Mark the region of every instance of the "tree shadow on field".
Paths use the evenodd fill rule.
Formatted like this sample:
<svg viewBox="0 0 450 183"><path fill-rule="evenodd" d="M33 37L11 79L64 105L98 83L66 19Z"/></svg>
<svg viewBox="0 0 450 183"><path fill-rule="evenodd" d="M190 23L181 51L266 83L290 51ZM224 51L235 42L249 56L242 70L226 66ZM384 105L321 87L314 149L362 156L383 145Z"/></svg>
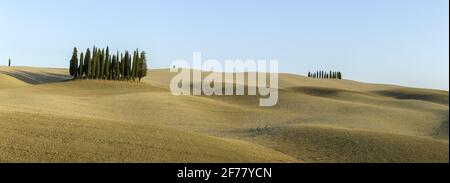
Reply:
<svg viewBox="0 0 450 183"><path fill-rule="evenodd" d="M72 77L68 75L57 74L45 72L46 73L31 72L19 70L13 70L15 71L8 72L4 71L0 71L0 73L13 77L17 79L26 83L35 85L40 84L50 83L67 81L72 79Z"/></svg>

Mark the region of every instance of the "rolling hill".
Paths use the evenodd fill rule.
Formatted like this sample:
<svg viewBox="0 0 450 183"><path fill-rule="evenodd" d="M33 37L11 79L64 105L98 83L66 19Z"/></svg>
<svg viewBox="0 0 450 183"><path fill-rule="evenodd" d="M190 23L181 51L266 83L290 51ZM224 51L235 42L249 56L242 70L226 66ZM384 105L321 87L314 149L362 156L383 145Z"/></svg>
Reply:
<svg viewBox="0 0 450 183"><path fill-rule="evenodd" d="M259 107L257 96L172 96L169 90L169 82L175 74L163 69L150 71L142 83L114 81L70 80L66 69L20 67L0 67L0 162L307 162L449 162L449 131L448 127L449 111L449 92L445 91L376 84L370 84L346 80L329 80L315 79L289 74L279 74L279 103L273 107Z"/></svg>

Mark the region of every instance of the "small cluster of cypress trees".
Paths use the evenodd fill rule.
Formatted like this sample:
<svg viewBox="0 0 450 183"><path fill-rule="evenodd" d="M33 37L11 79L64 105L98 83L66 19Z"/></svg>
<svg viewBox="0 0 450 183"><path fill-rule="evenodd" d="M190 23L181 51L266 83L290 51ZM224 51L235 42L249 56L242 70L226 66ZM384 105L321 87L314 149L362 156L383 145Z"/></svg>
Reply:
<svg viewBox="0 0 450 183"><path fill-rule="evenodd" d="M69 71L71 76L75 78L82 79L116 80L133 80L138 79L139 81L147 75L147 63L146 54L143 50L140 54L137 48L132 55L127 51L123 53L116 52L118 53L111 55L108 46L105 51L105 49L99 49L94 46L92 53L90 49L88 48L85 55L82 51L78 60L78 51L76 47L74 48L71 60L70 61L70 67Z"/></svg>
<svg viewBox="0 0 450 183"><path fill-rule="evenodd" d="M328 71L330 72L322 71L318 71L313 73L309 72L308 73L308 77L313 78L330 79L342 79L342 75L341 72L335 71Z"/></svg>

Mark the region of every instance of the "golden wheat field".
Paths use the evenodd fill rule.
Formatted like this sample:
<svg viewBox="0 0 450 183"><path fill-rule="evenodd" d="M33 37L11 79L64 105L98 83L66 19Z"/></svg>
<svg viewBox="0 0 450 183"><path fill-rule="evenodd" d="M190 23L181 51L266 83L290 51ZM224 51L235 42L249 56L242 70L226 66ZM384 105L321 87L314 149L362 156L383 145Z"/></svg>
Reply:
<svg viewBox="0 0 450 183"><path fill-rule="evenodd" d="M19 67L0 67L0 162L303 162L307 163L328 162L449 162L449 91L409 88L391 85L369 84L346 80L323 80L288 74L279 74L279 103L274 107L259 107L257 96L172 96L169 90L169 82L175 74L165 70L150 70L147 77L140 83L117 81L71 80L66 69Z"/></svg>

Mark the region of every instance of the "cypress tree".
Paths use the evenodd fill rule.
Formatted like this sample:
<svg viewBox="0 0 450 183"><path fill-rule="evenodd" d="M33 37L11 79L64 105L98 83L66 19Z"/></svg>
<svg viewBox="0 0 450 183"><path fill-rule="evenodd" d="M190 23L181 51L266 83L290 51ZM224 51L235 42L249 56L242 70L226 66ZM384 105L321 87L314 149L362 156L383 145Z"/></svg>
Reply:
<svg viewBox="0 0 450 183"><path fill-rule="evenodd" d="M121 67L122 71L122 79L123 79L125 80L127 76L126 68L127 64L127 62L126 64L127 60L126 56L127 58L126 54L127 56L126 52L127 54L126 50L124 54L123 55L121 63L122 61L122 69Z"/></svg>
<svg viewBox="0 0 450 183"><path fill-rule="evenodd" d="M96 48L95 55L93 63L93 68L92 73L93 79L95 79L99 76L97 75L98 63L99 52L98 48Z"/></svg>
<svg viewBox="0 0 450 183"><path fill-rule="evenodd" d="M129 76L128 74L130 80L132 77L132 71L131 73L132 67L132 57L130 53L129 55L129 56L128 60L129 58L128 63L129 65L128 66Z"/></svg>
<svg viewBox="0 0 450 183"><path fill-rule="evenodd" d="M104 69L103 71L104 67L105 57L105 52L104 47L101 52L101 54L99 60L100 60L99 62L98 77L99 75L98 79L101 79L99 80L103 79L104 75Z"/></svg>
<svg viewBox="0 0 450 183"><path fill-rule="evenodd" d="M102 52L99 48L98 51L98 52L96 56L96 64L95 75L95 79L100 79L101 63Z"/></svg>
<svg viewBox="0 0 450 183"><path fill-rule="evenodd" d="M135 65L133 65L133 81L134 79L134 78L138 78L139 64L140 60L139 59L139 53L136 49L134 56L134 61L133 61Z"/></svg>
<svg viewBox="0 0 450 183"><path fill-rule="evenodd" d="M107 58L108 58L105 65L105 78L109 80L110 78L110 57L107 53Z"/></svg>
<svg viewBox="0 0 450 183"><path fill-rule="evenodd" d="M136 59L135 63L136 61L136 66L133 68L135 69L134 73L134 77L136 78L140 77L137 75L139 75L140 67L139 69L140 65L139 63L140 61L140 54L137 48L136 53Z"/></svg>
<svg viewBox="0 0 450 183"><path fill-rule="evenodd" d="M113 55L112 60L111 71L111 75L112 79L116 80L117 78L117 74L116 70L117 71L116 69L117 65L116 67L117 63L117 56L115 55Z"/></svg>
<svg viewBox="0 0 450 183"><path fill-rule="evenodd" d="M127 74L128 72L127 76L128 76L127 78L128 80L131 79L131 74L132 76L131 72L132 66L132 58L130 53L128 53L127 62Z"/></svg>
<svg viewBox="0 0 450 183"><path fill-rule="evenodd" d="M123 55L121 52L120 61L120 79L124 79L125 75L125 60Z"/></svg>
<svg viewBox="0 0 450 183"><path fill-rule="evenodd" d="M115 62L116 62L114 66L115 79L118 80L120 76L120 65L118 53L117 53Z"/></svg>
<svg viewBox="0 0 450 183"><path fill-rule="evenodd" d="M11 67L11 59L9 57L8 63L8 67Z"/></svg>
<svg viewBox="0 0 450 183"><path fill-rule="evenodd" d="M109 57L108 68L108 79L113 79L113 75L114 61L113 63L114 56L110 55Z"/></svg>
<svg viewBox="0 0 450 183"><path fill-rule="evenodd" d="M113 75L114 71L114 67L115 69L113 59L114 55L111 55L110 58L109 69L109 73L110 79L113 79L114 77Z"/></svg>
<svg viewBox="0 0 450 183"><path fill-rule="evenodd" d="M91 71L92 73L92 79L96 79L96 73L98 58L98 51L96 48L95 53L93 59L93 66Z"/></svg>
<svg viewBox="0 0 450 183"><path fill-rule="evenodd" d="M90 77L91 79L95 79L95 72L97 64L97 58L98 52L96 47L94 47L93 50L93 55L91 61L91 67L89 73L90 71Z"/></svg>
<svg viewBox="0 0 450 183"><path fill-rule="evenodd" d="M101 79L101 65L103 60L102 58L104 53L103 48L101 51L99 50L97 65L96 76L97 74L96 78L98 79Z"/></svg>
<svg viewBox="0 0 450 183"><path fill-rule="evenodd" d="M71 76L76 77L77 77L78 60L78 52L76 47L74 47L72 57L70 61L70 65L69 72Z"/></svg>
<svg viewBox="0 0 450 183"><path fill-rule="evenodd" d="M114 67L115 69L114 63L114 59L113 61L114 57L114 54L112 54L111 57L111 62L109 62L109 73L110 79L114 79Z"/></svg>
<svg viewBox="0 0 450 183"><path fill-rule="evenodd" d="M114 55L111 55L110 59L110 63L109 68L110 66L109 71L110 79L111 79L115 78L113 76L114 70L113 59Z"/></svg>
<svg viewBox="0 0 450 183"><path fill-rule="evenodd" d="M128 51L126 51L125 56L125 76L128 81L130 79L131 69L131 57Z"/></svg>
<svg viewBox="0 0 450 183"><path fill-rule="evenodd" d="M83 77L83 73L84 67L83 63L84 61L84 56L83 52L81 52L79 65L78 72L78 77L81 78Z"/></svg>
<svg viewBox="0 0 450 183"><path fill-rule="evenodd" d="M131 79L134 80L134 75L136 63L136 51L133 52L133 53L131 65L129 66L131 66L131 70L130 75Z"/></svg>
<svg viewBox="0 0 450 183"><path fill-rule="evenodd" d="M139 53L136 49L136 51L134 51L133 60L132 70L131 74L132 72L131 76L134 81L136 77L137 79L138 67L139 57Z"/></svg>
<svg viewBox="0 0 450 183"><path fill-rule="evenodd" d="M109 76L109 63L110 59L109 50L109 46L107 46L105 54L103 69L103 72L102 72L104 76L105 79L109 77L108 74Z"/></svg>
<svg viewBox="0 0 450 183"><path fill-rule="evenodd" d="M90 61L91 63L91 53L89 47L86 52L86 54L84 62L84 71L83 71L87 79L88 78L89 80L90 76L90 72L89 71L91 66Z"/></svg>
<svg viewBox="0 0 450 183"><path fill-rule="evenodd" d="M141 79L147 76L147 62L146 55L145 51L142 51L139 59L138 70L138 75L139 81L140 83Z"/></svg>
<svg viewBox="0 0 450 183"><path fill-rule="evenodd" d="M116 55L113 55L112 57L112 61L110 66L111 68L110 72L111 78L111 79L115 80L116 79L115 70L116 65L115 67L116 61Z"/></svg>
<svg viewBox="0 0 450 183"><path fill-rule="evenodd" d="M128 53L129 52L125 51L123 61L122 60L124 69L123 75L124 79L128 79Z"/></svg>
<svg viewBox="0 0 450 183"><path fill-rule="evenodd" d="M116 58L116 63L115 68L116 66L115 70L116 68L116 75L117 79L120 79L120 56L119 58L120 54L119 56L119 51L117 51Z"/></svg>

